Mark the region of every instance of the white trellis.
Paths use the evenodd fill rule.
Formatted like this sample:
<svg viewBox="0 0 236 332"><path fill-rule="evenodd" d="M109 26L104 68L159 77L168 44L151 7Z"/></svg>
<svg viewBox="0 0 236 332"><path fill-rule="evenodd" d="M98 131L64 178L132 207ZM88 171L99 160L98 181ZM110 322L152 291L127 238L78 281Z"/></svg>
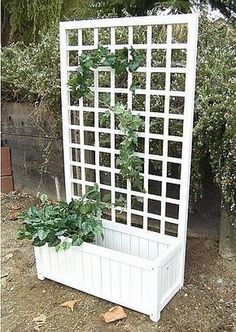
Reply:
<svg viewBox="0 0 236 332"><path fill-rule="evenodd" d="M188 205L194 96L198 21L197 14L158 16L62 22L60 26L61 78L64 154L66 193L68 201L83 193L96 182L103 191L110 193L113 204L119 194L125 195L127 206L124 219L120 219L121 212L118 207L112 207L110 215L104 216L104 240L98 239L96 245L84 243L81 247L71 249L62 253L56 253L51 249L36 248L36 253L38 273L40 277L47 277L100 297L150 315L152 320L157 321L164 306L183 285ZM143 174L145 193L136 191L128 180L125 187L119 186L115 180L119 171L115 166L115 159L120 150L116 146L116 136L122 133L116 128L114 114L111 114L110 127L106 129L100 125L99 116L106 110L99 102L100 93L109 93L111 106L115 104L118 95L122 94L127 96L127 107L137 114L134 108L134 97L129 89L132 82L132 73L128 73L126 88L116 87L115 70L105 67L94 70L94 84L92 88L94 99L92 105L88 105L80 99L78 105L71 105L69 88L67 82L70 73L76 70L77 66L70 66L70 53L75 51L77 57L84 52L97 49L102 29L106 29L108 43L102 45L114 52L125 47L142 50L146 57L145 66L136 70L145 78L145 86L137 88L135 94L145 99L144 109L138 112L145 120L145 128L138 136L143 139L144 150L136 154L144 160ZM183 50L186 54L185 64L180 66L172 61L175 50ZM150 132L150 120L158 117L162 122L162 133ZM160 49L164 52L164 66L153 66L152 58ZM110 86L103 87L99 86L99 76L101 71L110 73ZM127 30L127 36L124 44L117 43L116 33L122 26ZM164 100L163 109L158 111L152 109L152 98L160 98ZM164 87L153 86L153 75L164 75ZM183 108L178 112L172 112L172 101L183 99ZM184 82L183 88L178 91L172 85L177 74ZM144 35L142 43L136 44L135 31L141 27ZM150 164L153 160L160 164L160 173L156 174L150 171ZM107 134L109 139L109 147L100 146L100 134ZM187 31L186 40L178 40L178 29L182 26ZM139 210L132 205L133 197L142 197L143 201ZM158 41L158 27L163 27L166 32L163 40ZM171 130L173 123L180 123L181 130L175 135ZM87 44L83 34L88 30L92 36L92 42ZM92 125L87 126L84 120L88 111L92 117ZM107 155L109 161L107 165L100 165L102 153ZM158 142L160 149L159 154L154 154L151 145ZM173 197L169 194L169 186L177 188L178 195ZM168 169L175 165L179 172L175 177ZM75 43L71 44L70 39L71 32L77 38ZM158 193L150 192L150 180ZM168 229L175 229L175 236L168 235ZM86 133L90 133L91 141L86 140ZM176 150L179 154L173 156L169 153ZM77 141L73 139L78 134Z"/></svg>

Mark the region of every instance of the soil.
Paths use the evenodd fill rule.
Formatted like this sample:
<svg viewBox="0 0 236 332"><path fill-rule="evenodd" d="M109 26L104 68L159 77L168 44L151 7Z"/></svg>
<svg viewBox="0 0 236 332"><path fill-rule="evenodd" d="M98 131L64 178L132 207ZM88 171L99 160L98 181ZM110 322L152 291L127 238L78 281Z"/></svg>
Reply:
<svg viewBox="0 0 236 332"><path fill-rule="evenodd" d="M187 249L185 283L183 287L163 310L161 314L161 320L157 323L153 323L146 315L124 308L128 318L107 325L101 320L101 315L111 308L114 304L78 291L46 279L42 282L36 278L35 261L32 246L26 241L19 241L15 239L16 231L20 224L17 218L18 213L36 201L36 198L27 194L14 192L9 194L2 194L2 269L1 273L2 295L2 332L9 332L52 331L61 332L77 331L86 332L144 332L159 331L163 332L206 331L236 331L236 312L235 307L236 303L235 280L236 267L234 261L224 260L218 255L218 244L216 238L199 236L189 238L187 242ZM61 307L62 303L71 300L78 300L78 304L73 312L68 308ZM33 320L43 314L41 323Z"/></svg>

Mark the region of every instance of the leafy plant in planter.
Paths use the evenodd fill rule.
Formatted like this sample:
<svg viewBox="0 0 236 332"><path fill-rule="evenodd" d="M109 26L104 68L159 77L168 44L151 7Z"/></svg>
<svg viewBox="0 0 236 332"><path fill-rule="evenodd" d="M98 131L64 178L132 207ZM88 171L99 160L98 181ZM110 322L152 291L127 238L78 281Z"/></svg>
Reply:
<svg viewBox="0 0 236 332"><path fill-rule="evenodd" d="M18 231L17 239L31 239L34 246L42 246L47 243L49 247L54 247L57 251L62 249L65 250L71 246L78 246L84 242L94 242L96 235L102 235L101 213L107 208L107 204L101 201L99 189L97 184L95 184L92 190L82 197L77 200L73 200L69 203L63 202L58 202L54 203L50 202L45 194L40 196L41 204L39 207L35 206L30 207L27 212L21 214L19 218L23 221L23 226Z"/></svg>

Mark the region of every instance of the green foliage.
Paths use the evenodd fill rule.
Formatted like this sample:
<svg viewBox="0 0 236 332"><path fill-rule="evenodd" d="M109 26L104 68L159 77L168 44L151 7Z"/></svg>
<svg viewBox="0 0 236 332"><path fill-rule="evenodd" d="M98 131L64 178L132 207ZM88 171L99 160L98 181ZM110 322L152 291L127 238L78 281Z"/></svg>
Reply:
<svg viewBox="0 0 236 332"><path fill-rule="evenodd" d="M235 29L229 25L222 21L213 23L203 18L200 25L200 31L198 49L197 78L196 91L195 116L192 162L192 186L191 195L192 199L196 200L202 192L203 174L203 164L208 154L213 172L215 181L221 190L223 203L228 209L234 220L236 216L236 123L235 102L236 98L235 79L236 58L235 45Z"/></svg>
<svg viewBox="0 0 236 332"><path fill-rule="evenodd" d="M153 14L164 9L170 9L172 13L186 13L191 11L193 4L202 8L206 8L210 5L212 9L217 9L230 21L235 22L236 14L235 0L202 0L198 1L186 0L147 0L149 1L135 0L128 1L120 0L38 0L2 0L2 32L4 41L4 45L9 43L8 36L10 31L10 41L15 42L21 41L26 44L42 42L41 33L46 33L52 29L58 27L59 21L67 20L95 18L96 17L132 16ZM7 35L5 41L4 36Z"/></svg>
<svg viewBox="0 0 236 332"><path fill-rule="evenodd" d="M91 7L97 11L97 15L109 15L118 16L120 17L129 15L134 16L144 16L151 12L151 13L162 10L170 10L171 13L186 13L191 12L194 6L204 10L209 10L209 6L214 10L218 10L222 15L230 21L236 23L236 9L235 0L158 0L149 0L145 1L141 0L132 0L128 1L124 0L91 0ZM87 15L89 15L89 9L87 9Z"/></svg>
<svg viewBox="0 0 236 332"><path fill-rule="evenodd" d="M144 191L143 184L143 179L140 173L142 170L143 161L139 157L135 155L135 150L138 146L138 132L143 124L143 120L138 115L134 115L123 105L118 103L113 107L111 109L117 116L119 124L119 128L124 134L124 138L120 144L120 153L118 159L117 157L116 166L120 169L120 173L124 179L129 179L134 186L141 191Z"/></svg>
<svg viewBox="0 0 236 332"><path fill-rule="evenodd" d="M42 246L47 243L50 247L55 247L57 251L63 249L63 250L68 249L71 245L78 246L84 242L93 242L96 236L102 235L101 213L108 206L101 201L100 193L97 184L95 184L92 190L82 197L77 200L72 200L69 204L65 202L61 202L53 203L48 200L45 194L40 196L41 206L31 206L27 212L21 214L19 218L23 221L23 226L18 231L18 240L27 239L32 240L32 245L37 246Z"/></svg>
<svg viewBox="0 0 236 332"><path fill-rule="evenodd" d="M111 51L107 48L100 45L96 50L92 51L90 55L85 54L81 54L79 58L79 65L75 73L71 75L68 81L68 84L72 91L74 97L80 98L85 96L90 93L89 82L89 74L93 68L94 69L100 66L108 66L114 69L117 75L128 70L132 72L136 71L143 61L143 55L137 50L131 48L130 52L132 59L128 61L128 49L126 48L119 50L115 53L109 52Z"/></svg>
<svg viewBox="0 0 236 332"><path fill-rule="evenodd" d="M8 8L9 8L10 15L11 33L12 39L19 41L23 41L26 45L27 44L38 42L41 40L41 34L42 32L46 33L50 30L52 26L57 26L60 20L62 0L30 0L32 1L24 0L9 0Z"/></svg>
<svg viewBox="0 0 236 332"><path fill-rule="evenodd" d="M69 19L81 19L96 16L96 11L91 1L89 5L87 0L29 0L4 0L2 5L3 9L3 12L9 16L9 22L4 22L3 25L7 24L11 26L5 28L10 29L10 40L13 42L22 42L26 45L33 43L40 43L43 41L42 34L47 33L53 29L58 29L59 23L61 21Z"/></svg>
<svg viewBox="0 0 236 332"><path fill-rule="evenodd" d="M41 104L49 109L57 109L60 103L60 86L59 63L59 45L58 32L54 30L44 35L43 41L38 44L33 43L28 46L26 46L21 43L17 43L2 49L2 96L4 100L24 101L33 102L41 102Z"/></svg>
<svg viewBox="0 0 236 332"><path fill-rule="evenodd" d="M92 2L101 15L107 15L113 13L119 16L119 17L123 16L127 13L132 16L143 15L147 15L148 11L149 11L155 8L161 9L165 9L172 8L181 12L187 12L191 6L191 2L187 0L164 0L166 1L158 0L160 1L152 0L145 1L141 0L132 0L128 1L122 0L92 0Z"/></svg>

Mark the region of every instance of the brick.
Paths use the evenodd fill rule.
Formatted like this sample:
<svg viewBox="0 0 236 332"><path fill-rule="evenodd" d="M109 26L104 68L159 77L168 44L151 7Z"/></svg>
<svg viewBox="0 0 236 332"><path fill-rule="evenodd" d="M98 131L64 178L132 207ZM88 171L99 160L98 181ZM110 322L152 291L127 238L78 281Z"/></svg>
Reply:
<svg viewBox="0 0 236 332"><path fill-rule="evenodd" d="M8 193L12 191L13 191L13 180L12 176L2 176L1 179L1 192Z"/></svg>
<svg viewBox="0 0 236 332"><path fill-rule="evenodd" d="M11 167L10 155L10 151L8 147L1 147L1 176L8 176L12 174Z"/></svg>

